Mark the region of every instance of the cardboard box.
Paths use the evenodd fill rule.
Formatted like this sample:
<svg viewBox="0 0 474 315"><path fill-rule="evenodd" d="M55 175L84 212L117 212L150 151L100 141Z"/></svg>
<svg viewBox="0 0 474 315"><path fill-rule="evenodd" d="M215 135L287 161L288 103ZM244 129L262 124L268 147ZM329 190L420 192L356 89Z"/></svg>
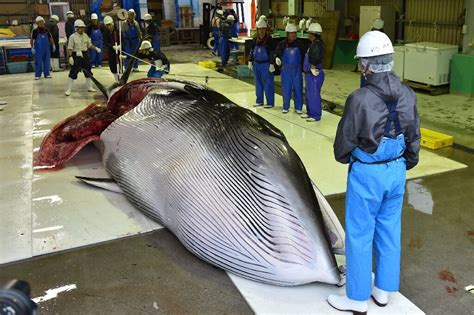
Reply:
<svg viewBox="0 0 474 315"><path fill-rule="evenodd" d="M48 4L36 4L34 5L33 6L33 10L35 14L36 15L40 15L44 17L45 16L49 16L49 8Z"/></svg>

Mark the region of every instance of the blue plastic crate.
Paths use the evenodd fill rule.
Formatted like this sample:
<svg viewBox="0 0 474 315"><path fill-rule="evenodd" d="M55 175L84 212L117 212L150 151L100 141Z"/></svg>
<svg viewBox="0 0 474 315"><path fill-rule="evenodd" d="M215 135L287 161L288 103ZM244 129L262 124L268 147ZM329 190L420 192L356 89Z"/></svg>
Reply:
<svg viewBox="0 0 474 315"><path fill-rule="evenodd" d="M32 53L31 48L13 48L11 49L7 49L7 57L9 60L14 56L28 56L28 59L32 59L33 57Z"/></svg>
<svg viewBox="0 0 474 315"><path fill-rule="evenodd" d="M237 69L237 76L240 77L244 78L247 77L252 77L252 70L251 72L247 65L238 65L236 69Z"/></svg>
<svg viewBox="0 0 474 315"><path fill-rule="evenodd" d="M7 69L10 74L24 73L28 72L29 62L10 62L12 63L7 63Z"/></svg>

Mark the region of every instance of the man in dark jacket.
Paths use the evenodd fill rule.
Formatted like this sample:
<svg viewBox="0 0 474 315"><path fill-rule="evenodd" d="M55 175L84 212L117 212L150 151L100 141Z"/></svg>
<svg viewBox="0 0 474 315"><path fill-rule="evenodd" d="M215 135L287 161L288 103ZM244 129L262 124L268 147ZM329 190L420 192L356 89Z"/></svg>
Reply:
<svg viewBox="0 0 474 315"><path fill-rule="evenodd" d="M264 105L264 91L267 103L264 108L272 108L274 105L274 77L275 67L271 63L275 48L275 42L267 32L267 23L263 20L259 20L257 23L257 38L253 41L248 64L249 69L254 72L256 88L256 107Z"/></svg>
<svg viewBox="0 0 474 315"><path fill-rule="evenodd" d="M65 24L65 30L67 38L68 39L74 33L75 33L74 23L75 21L74 14L72 11L68 11L67 14L67 20Z"/></svg>
<svg viewBox="0 0 474 315"><path fill-rule="evenodd" d="M159 27L153 20L151 15L149 14L145 14L144 17L145 25L144 36L144 40L147 40L151 42L152 46L155 51L160 51L160 31Z"/></svg>
<svg viewBox="0 0 474 315"><path fill-rule="evenodd" d="M120 50L120 37L121 35L117 29L114 24L113 18L109 16L104 16L103 22L105 26L105 30L103 34L103 44L106 48L108 55L108 60L109 68L113 75L116 82L119 83L119 79L118 68L117 66L119 63L118 51Z"/></svg>
<svg viewBox="0 0 474 315"><path fill-rule="evenodd" d="M347 267L346 296L330 295L327 300L330 305L339 310L366 313L368 308L367 301L371 296L379 307L388 304L389 293L399 291L400 271L401 215L406 178L406 171L417 165L420 146L420 133L415 94L410 88L400 82L399 78L391 71L393 64L393 47L389 38L383 32L371 31L362 36L357 47L357 56L367 78L367 85L353 92L347 99L343 116L338 126L334 147L334 154L337 161L350 164L348 174L345 217L346 231L346 261ZM372 289L372 261L373 245L375 249L375 281Z"/></svg>
<svg viewBox="0 0 474 315"><path fill-rule="evenodd" d="M297 27L293 24L288 24L285 29L287 33L287 38L279 43L275 51L275 57L274 62L277 66L281 66L281 77L283 100L283 113L286 114L289 110L292 92L294 96L295 110L296 114L302 114L303 98L303 86L302 67L305 53L307 49L305 45L301 40L297 38Z"/></svg>
<svg viewBox="0 0 474 315"><path fill-rule="evenodd" d="M53 50L53 46L51 46L51 66L53 71L58 71L60 70L59 63L59 55L60 57L59 48L59 29L57 25L59 21L59 17L56 15L52 15L49 20L49 21L46 25L46 27L49 31L52 37L54 44L55 48L57 49Z"/></svg>

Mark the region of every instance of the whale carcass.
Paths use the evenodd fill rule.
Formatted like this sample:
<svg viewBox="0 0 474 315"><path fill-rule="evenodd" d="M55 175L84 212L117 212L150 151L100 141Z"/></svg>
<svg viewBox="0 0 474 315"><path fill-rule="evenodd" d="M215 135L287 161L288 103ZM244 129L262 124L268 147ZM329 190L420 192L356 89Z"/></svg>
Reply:
<svg viewBox="0 0 474 315"><path fill-rule="evenodd" d="M225 270L249 279L277 285L289 286L314 282L339 283L340 275L332 249L329 232L324 222L313 186L299 157L290 146L281 131L253 112L233 103L221 94L194 83L156 79L143 79L126 84L111 97L105 106L91 105L79 113L56 125L44 139L35 161L37 166L53 167L62 164L71 158L88 142L97 141L101 149L103 164L110 175L126 196L137 208L169 229L189 251L204 260Z"/></svg>

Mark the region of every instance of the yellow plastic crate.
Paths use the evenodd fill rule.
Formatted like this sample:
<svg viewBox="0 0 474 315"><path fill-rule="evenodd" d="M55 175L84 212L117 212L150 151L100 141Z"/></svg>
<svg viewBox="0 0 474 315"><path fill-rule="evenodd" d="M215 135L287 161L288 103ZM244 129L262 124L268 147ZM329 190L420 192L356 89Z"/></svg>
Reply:
<svg viewBox="0 0 474 315"><path fill-rule="evenodd" d="M199 60L198 65L205 68L213 69L216 68L216 63L214 61L210 60L206 60L202 61L200 61Z"/></svg>
<svg viewBox="0 0 474 315"><path fill-rule="evenodd" d="M428 148L433 149L439 149L445 147L452 146L453 144L453 136L448 135L438 132L424 128L420 128L421 134L421 145Z"/></svg>

